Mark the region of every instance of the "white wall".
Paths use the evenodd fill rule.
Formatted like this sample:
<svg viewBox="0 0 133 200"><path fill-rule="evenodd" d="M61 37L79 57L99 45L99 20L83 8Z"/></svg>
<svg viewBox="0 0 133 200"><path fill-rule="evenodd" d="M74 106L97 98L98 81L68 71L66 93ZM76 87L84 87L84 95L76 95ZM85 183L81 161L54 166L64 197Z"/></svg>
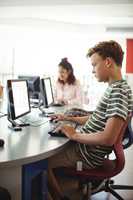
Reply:
<svg viewBox="0 0 133 200"><path fill-rule="evenodd" d="M88 49L97 42L101 40L111 39L115 39L120 42L125 50L125 38L119 38L114 36L110 36L98 33L93 34L88 32L83 32L78 29L78 33L76 30L70 29L62 31L62 29L53 29L47 24L46 28L41 28L36 26L32 26L28 27L29 26L13 25L0 25L0 48L1 52L0 57L0 62L1 60L0 67L3 72L12 72L11 66L14 68L15 72L22 73L45 73L49 72L52 67L54 72L57 71L57 66L61 58L65 56L69 58L72 63L76 73L79 74L79 69L83 73L86 69L87 64L86 54Z"/></svg>
<svg viewBox="0 0 133 200"><path fill-rule="evenodd" d="M94 32L80 28L80 26L66 26L62 24L56 23L51 22L40 25L32 23L25 23L20 24L18 23L9 24L1 24L0 27L0 73L10 74L14 73L15 75L20 74L46 75L50 75L56 77L58 70L58 64L63 57L67 57L70 62L72 63L76 77L82 81L80 82L84 85L84 90L88 92L89 97L93 104L95 104L93 96L97 102L105 88L104 84L99 84L93 77L91 73L92 70L90 62L86 57L87 51L93 45L100 41L114 39L118 41L122 46L125 52L126 50L126 42L125 37L119 37L115 35L107 35L99 31L98 30ZM125 70L125 62L123 65L123 73Z"/></svg>

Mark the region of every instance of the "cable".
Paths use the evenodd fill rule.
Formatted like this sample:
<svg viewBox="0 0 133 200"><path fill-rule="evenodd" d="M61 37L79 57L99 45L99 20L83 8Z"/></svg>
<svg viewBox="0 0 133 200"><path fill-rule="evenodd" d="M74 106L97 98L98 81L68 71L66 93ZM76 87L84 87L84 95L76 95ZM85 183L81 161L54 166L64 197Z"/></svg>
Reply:
<svg viewBox="0 0 133 200"><path fill-rule="evenodd" d="M36 121L24 120L26 121L20 120L22 123L28 122L30 125L30 126L34 127L38 127L43 125L44 124L48 123L49 121L50 120L45 121L41 120L41 123L40 121Z"/></svg>
<svg viewBox="0 0 133 200"><path fill-rule="evenodd" d="M7 114L0 111L0 118L1 118L5 116L7 116Z"/></svg>

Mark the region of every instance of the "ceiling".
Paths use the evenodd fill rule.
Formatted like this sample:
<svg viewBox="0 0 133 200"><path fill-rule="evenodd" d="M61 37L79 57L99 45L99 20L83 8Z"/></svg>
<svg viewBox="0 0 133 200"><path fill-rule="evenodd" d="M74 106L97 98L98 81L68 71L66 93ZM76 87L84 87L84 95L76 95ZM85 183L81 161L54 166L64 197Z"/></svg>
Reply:
<svg viewBox="0 0 133 200"><path fill-rule="evenodd" d="M22 0L24 1L20 0L0 0L0 6L21 6L30 5L28 6L35 5L35 6L42 5L40 6L45 5L82 5L80 4L84 5L88 5L101 4L128 4L133 3L132 0L101 0L103 1L99 0Z"/></svg>
<svg viewBox="0 0 133 200"><path fill-rule="evenodd" d="M19 23L19 22L26 21L32 22L34 21L43 23L47 21L49 22L62 23L74 25L88 26L92 25L93 26L104 26L107 31L114 31L133 32L133 0L101 0L103 1L95 0L56 0L0 0L0 23L10 23L15 21Z"/></svg>

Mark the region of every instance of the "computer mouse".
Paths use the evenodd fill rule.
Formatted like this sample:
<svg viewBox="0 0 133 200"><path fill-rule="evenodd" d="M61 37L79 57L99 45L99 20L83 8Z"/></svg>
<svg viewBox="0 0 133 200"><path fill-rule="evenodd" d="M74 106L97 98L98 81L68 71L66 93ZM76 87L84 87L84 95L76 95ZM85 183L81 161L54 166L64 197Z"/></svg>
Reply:
<svg viewBox="0 0 133 200"><path fill-rule="evenodd" d="M67 137L61 130L57 131L54 129L52 131L51 129L48 133L49 135L57 137Z"/></svg>
<svg viewBox="0 0 133 200"><path fill-rule="evenodd" d="M52 117L50 120L51 123L57 123L58 122L57 117Z"/></svg>
<svg viewBox="0 0 133 200"><path fill-rule="evenodd" d="M3 147L5 142L4 141L3 139L0 139L0 147Z"/></svg>

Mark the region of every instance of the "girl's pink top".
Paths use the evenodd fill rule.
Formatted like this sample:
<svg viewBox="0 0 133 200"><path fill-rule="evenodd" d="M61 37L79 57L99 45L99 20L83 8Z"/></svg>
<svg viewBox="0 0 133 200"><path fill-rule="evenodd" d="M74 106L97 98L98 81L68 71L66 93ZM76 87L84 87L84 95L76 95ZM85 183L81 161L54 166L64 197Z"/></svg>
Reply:
<svg viewBox="0 0 133 200"><path fill-rule="evenodd" d="M68 83L64 84L62 84L57 81L56 84L55 88L54 97L55 101L57 102L61 100L65 101L68 104L73 105L71 104L75 105L73 104L80 104L78 105L82 104L82 91L80 83L77 79L75 83L76 84L73 84L69 85Z"/></svg>

